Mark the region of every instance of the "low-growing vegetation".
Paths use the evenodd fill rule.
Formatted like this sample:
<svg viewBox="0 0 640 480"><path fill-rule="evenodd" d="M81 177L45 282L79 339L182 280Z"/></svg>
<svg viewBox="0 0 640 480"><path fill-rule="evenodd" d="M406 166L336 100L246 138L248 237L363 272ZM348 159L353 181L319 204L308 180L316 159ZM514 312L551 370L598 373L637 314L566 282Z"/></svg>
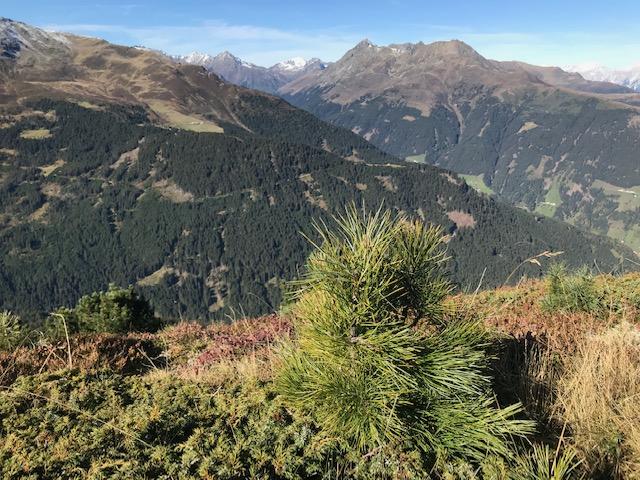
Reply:
<svg viewBox="0 0 640 480"><path fill-rule="evenodd" d="M353 209L335 225L319 225L320 236L303 277L295 286L291 303L281 314L224 325L182 322L162 327L147 302L129 288L115 288L82 298L74 308L54 312L64 330L36 329L9 312L0 315L0 477L11 479L85 478L230 479L494 479L498 480L633 479L640 475L640 332L640 274L615 277L553 267L546 279L473 294L451 295L439 230L382 213L366 214Z"/></svg>
<svg viewBox="0 0 640 480"><path fill-rule="evenodd" d="M547 276L548 290L546 295L542 300L543 308L549 311L582 312L594 313L603 306L596 290L594 279L590 272L584 269L577 272L572 275L568 275L567 268L561 263L552 265Z"/></svg>
<svg viewBox="0 0 640 480"><path fill-rule="evenodd" d="M22 326L19 317L8 311L0 312L0 350L9 350L18 346L22 340L24 335Z"/></svg>
<svg viewBox="0 0 640 480"><path fill-rule="evenodd" d="M55 339L77 333L125 333L133 331L156 331L160 325L160 321L154 314L148 302L137 294L131 286L125 289L111 284L106 292L98 292L82 297L74 308L61 308L51 313L44 325L44 331L47 336Z"/></svg>

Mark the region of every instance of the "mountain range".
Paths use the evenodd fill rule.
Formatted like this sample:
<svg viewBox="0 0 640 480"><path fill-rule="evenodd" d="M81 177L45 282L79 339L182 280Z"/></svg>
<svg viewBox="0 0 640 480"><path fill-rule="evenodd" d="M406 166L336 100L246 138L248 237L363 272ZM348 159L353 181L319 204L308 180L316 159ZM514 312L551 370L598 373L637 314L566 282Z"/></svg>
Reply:
<svg viewBox="0 0 640 480"><path fill-rule="evenodd" d="M640 92L640 64L631 68L619 70L611 69L601 65L592 65L576 65L567 67L566 70L578 73L588 80L609 82L625 86L636 91Z"/></svg>
<svg viewBox="0 0 640 480"><path fill-rule="evenodd" d="M329 122L352 130L393 155L445 167L464 175L469 183L517 206L541 213L620 240L640 251L640 177L638 151L638 115L640 71L616 72L600 68L579 73L557 67L542 67L514 61L498 62L484 58L469 46L459 41L378 46L365 39L334 64L323 64L324 68L299 69L291 77L274 80L271 70L247 64L234 57L233 64L242 66L243 75L233 75L219 64L209 63L206 67L238 84L269 91Z"/></svg>
<svg viewBox="0 0 640 480"><path fill-rule="evenodd" d="M0 18L0 307L37 317L60 305L71 305L83 294L105 288L109 282L134 285L148 297L159 314L175 318L216 319L272 312L282 300L287 281L296 277L311 248L300 232L313 237L312 219L326 220L352 202L375 209L378 205L441 225L447 236L452 280L462 289L500 285L513 273L540 276L544 266L526 260L544 252L561 252L569 266L594 265L607 270L633 267L638 258L629 248L554 220L516 208L474 191L453 172L425 164L406 162L382 150L350 130L327 123L277 97L231 84L200 66L184 64L153 50L119 46L97 39L47 32L19 22Z"/></svg>
<svg viewBox="0 0 640 480"><path fill-rule="evenodd" d="M196 52L183 56L173 57L179 62L201 66L230 82L245 87L259 90L269 93L276 93L280 87L306 73L323 70L327 66L320 59L314 58L307 60L298 57L280 62L268 68L246 62L225 51L215 56Z"/></svg>
<svg viewBox="0 0 640 480"><path fill-rule="evenodd" d="M556 68L534 66L518 62L499 62L484 58L469 46L459 41L378 46L364 40L323 71L308 73L281 87L278 93L288 101L331 123L350 129L380 148L397 156L446 168L465 175L469 183L510 203L621 240L640 252L640 96L626 87L604 82L589 81L579 75Z"/></svg>

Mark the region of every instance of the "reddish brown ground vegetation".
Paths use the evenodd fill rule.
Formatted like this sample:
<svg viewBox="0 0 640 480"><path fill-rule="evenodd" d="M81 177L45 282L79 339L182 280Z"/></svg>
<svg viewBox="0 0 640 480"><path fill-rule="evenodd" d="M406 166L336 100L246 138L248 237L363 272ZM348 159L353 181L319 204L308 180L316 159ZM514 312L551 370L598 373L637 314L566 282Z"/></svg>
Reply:
<svg viewBox="0 0 640 480"><path fill-rule="evenodd" d="M213 324L205 326L194 322L184 322L168 327L156 334L144 333L132 333L125 335L102 334L73 336L68 346L66 340L49 342L33 337L22 346L12 351L0 351L0 385L10 384L19 376L59 370L70 366L84 371L111 370L125 374L138 374L151 369L182 367L197 371L222 359L230 359L265 348L281 338L288 336L292 326L288 319L274 314L254 319L238 321L232 324Z"/></svg>

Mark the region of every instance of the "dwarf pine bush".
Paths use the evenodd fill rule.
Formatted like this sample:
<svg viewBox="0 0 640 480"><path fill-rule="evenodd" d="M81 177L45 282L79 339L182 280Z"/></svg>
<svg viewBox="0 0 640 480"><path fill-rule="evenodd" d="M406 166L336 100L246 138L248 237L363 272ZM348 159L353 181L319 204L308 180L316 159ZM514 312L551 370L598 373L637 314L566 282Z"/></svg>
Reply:
<svg viewBox="0 0 640 480"><path fill-rule="evenodd" d="M337 217L335 231L322 224L316 226L321 240L308 260L306 276L298 282L298 299L293 309L297 324L297 341L285 349L277 382L279 390L292 406L311 412L321 428L362 452L373 452L392 445L417 448L434 462L454 458L479 462L488 454L509 455L509 438L529 433L531 424L513 418L520 410L519 404L501 409L495 407L485 350L488 339L484 330L476 323L460 320L445 322L443 300L452 289L444 272L445 255L442 230L379 210L372 214L350 207L344 216Z"/></svg>
<svg viewBox="0 0 640 480"><path fill-rule="evenodd" d="M65 335L64 329L66 325L68 333L92 332L123 333L131 331L154 331L158 329L160 324L148 302L134 291L133 287L121 288L111 284L106 292L96 292L82 297L74 308L62 308L51 314L45 325L45 330L50 337L61 338Z"/></svg>
<svg viewBox="0 0 640 480"><path fill-rule="evenodd" d="M552 311L597 313L601 305L600 299L595 285L595 281L589 270L582 269L570 275L566 267L563 263L553 264L547 275L547 294L542 300L542 306L545 310Z"/></svg>

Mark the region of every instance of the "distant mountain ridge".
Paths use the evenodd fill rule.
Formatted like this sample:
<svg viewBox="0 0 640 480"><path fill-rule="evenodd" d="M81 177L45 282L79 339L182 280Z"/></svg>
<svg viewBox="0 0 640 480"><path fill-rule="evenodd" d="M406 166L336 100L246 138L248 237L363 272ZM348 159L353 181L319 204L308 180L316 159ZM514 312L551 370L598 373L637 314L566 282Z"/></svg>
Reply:
<svg viewBox="0 0 640 480"><path fill-rule="evenodd" d="M440 166L466 175L470 182L508 202L621 240L640 252L640 96L625 86L588 80L578 74L551 67L541 67L519 62L502 62L486 59L468 45L457 40L441 42L377 46L365 39L323 71L307 73L281 87L278 93L288 101L331 123L350 129L384 150L399 157Z"/></svg>
<svg viewBox="0 0 640 480"><path fill-rule="evenodd" d="M621 70L612 69L599 65L576 65L567 67L567 71L577 72L587 79L597 81L605 81L625 86L636 91L640 92L640 64L628 69L619 69Z"/></svg>
<svg viewBox="0 0 640 480"><path fill-rule="evenodd" d="M326 69L326 64L316 57L309 60L297 57L277 63L270 67L263 67L244 61L230 53L226 51L214 56L203 53L194 52L187 55L174 57L177 61L200 66L234 84L263 91L269 93L276 93L279 88L298 77L310 72Z"/></svg>

